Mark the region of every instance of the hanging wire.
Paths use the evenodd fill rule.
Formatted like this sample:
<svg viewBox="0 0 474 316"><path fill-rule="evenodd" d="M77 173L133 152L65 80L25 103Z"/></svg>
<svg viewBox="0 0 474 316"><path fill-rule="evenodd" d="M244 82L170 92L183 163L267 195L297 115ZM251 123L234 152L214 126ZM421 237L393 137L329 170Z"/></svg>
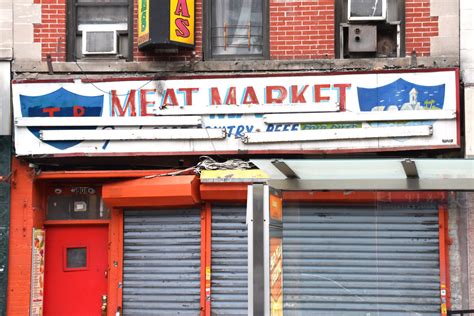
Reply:
<svg viewBox="0 0 474 316"><path fill-rule="evenodd" d="M95 88L105 94L111 95L111 92L103 89L98 86L93 82L87 82L87 83L92 85ZM93 80L89 78L87 74L79 64L76 58L75 63L76 65L79 69L82 75L84 75L87 80ZM156 76L153 77L153 78L149 80L144 83L138 88L136 89L138 90L142 89L144 87L155 80L156 80ZM129 94L125 93L123 94L118 94L115 96L126 96Z"/></svg>
<svg viewBox="0 0 474 316"><path fill-rule="evenodd" d="M143 177L149 179L157 177L170 176L174 176L192 172L198 175L200 174L202 170L235 170L250 169L254 168L253 163L241 160L242 159L231 159L224 162L218 162L212 158L208 156L201 156L200 159L201 161L194 166L181 170L164 174L156 174Z"/></svg>

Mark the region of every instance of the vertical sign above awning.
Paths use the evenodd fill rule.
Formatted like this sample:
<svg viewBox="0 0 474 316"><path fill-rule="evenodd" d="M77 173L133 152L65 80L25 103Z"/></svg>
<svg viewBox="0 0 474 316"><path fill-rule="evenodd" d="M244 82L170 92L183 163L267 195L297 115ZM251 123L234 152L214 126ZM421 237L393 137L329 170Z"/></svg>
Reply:
<svg viewBox="0 0 474 316"><path fill-rule="evenodd" d="M170 0L170 41L190 45L194 45L194 25L195 21L194 14L194 0Z"/></svg>
<svg viewBox="0 0 474 316"><path fill-rule="evenodd" d="M148 41L150 37L149 28L149 0L138 0L138 45L140 45Z"/></svg>
<svg viewBox="0 0 474 316"><path fill-rule="evenodd" d="M138 48L142 50L153 48L166 48L180 46L190 47L194 46L195 5L194 0L139 0L138 5Z"/></svg>

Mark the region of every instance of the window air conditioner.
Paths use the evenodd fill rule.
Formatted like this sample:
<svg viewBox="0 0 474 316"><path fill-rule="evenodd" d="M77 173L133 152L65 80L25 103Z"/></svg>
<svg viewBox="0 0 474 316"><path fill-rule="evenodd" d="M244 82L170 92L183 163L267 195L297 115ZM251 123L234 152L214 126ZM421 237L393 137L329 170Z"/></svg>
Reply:
<svg viewBox="0 0 474 316"><path fill-rule="evenodd" d="M96 25L93 27L87 27L82 30L82 55L92 55L117 54L117 40L118 42L117 30L107 27L107 25Z"/></svg>
<svg viewBox="0 0 474 316"><path fill-rule="evenodd" d="M348 0L348 21L369 21L376 20L374 21L386 20L387 6L387 0Z"/></svg>

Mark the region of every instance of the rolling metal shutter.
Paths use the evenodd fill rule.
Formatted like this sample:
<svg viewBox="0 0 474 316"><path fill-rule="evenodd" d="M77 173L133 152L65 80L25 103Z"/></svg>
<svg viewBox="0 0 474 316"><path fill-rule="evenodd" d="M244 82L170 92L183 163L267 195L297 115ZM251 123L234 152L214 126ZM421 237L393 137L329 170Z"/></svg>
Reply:
<svg viewBox="0 0 474 316"><path fill-rule="evenodd" d="M211 260L212 268L211 286L212 308L212 315L247 315L248 293L248 254L246 216L246 211L245 206L212 206L212 256Z"/></svg>
<svg viewBox="0 0 474 316"><path fill-rule="evenodd" d="M284 230L283 245L284 309L285 315L361 315L365 316L378 315L440 315L439 250L438 211L436 205L409 205L391 204L375 208L351 206L343 207L325 206L287 206L284 211Z"/></svg>
<svg viewBox="0 0 474 316"><path fill-rule="evenodd" d="M123 279L123 315L200 315L200 271L201 241L200 210L189 210L125 211L124 216L124 256Z"/></svg>

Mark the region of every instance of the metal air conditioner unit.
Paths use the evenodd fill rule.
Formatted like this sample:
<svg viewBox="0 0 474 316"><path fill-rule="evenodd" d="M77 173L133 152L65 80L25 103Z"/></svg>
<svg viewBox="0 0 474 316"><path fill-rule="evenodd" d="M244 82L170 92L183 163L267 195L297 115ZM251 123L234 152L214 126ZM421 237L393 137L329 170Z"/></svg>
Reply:
<svg viewBox="0 0 474 316"><path fill-rule="evenodd" d="M348 28L348 52L377 52L377 25L365 25L351 24Z"/></svg>
<svg viewBox="0 0 474 316"><path fill-rule="evenodd" d="M387 10L387 0L348 0L348 21L382 21L386 20Z"/></svg>
<svg viewBox="0 0 474 316"><path fill-rule="evenodd" d="M118 37L117 30L114 26L110 25L82 25L82 55L115 55L118 53L117 48Z"/></svg>

